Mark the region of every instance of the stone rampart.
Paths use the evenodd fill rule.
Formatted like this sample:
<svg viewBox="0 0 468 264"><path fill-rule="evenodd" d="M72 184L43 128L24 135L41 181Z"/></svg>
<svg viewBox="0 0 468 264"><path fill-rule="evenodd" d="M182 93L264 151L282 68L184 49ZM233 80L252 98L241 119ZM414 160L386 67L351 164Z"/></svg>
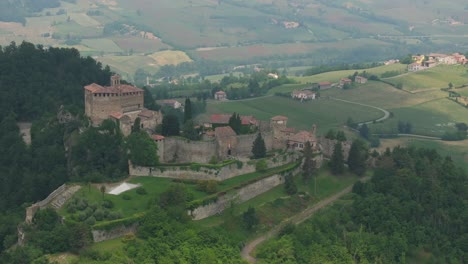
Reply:
<svg viewBox="0 0 468 264"><path fill-rule="evenodd" d="M249 162L243 162L242 166L235 162L217 169L204 167L202 165L195 168L189 166L159 167L144 167L129 165L129 172L131 176L148 176L168 178L198 180L216 180L221 181L240 175L255 172L256 163L254 160ZM295 161L300 155L296 153L287 153L280 155L267 159L267 163L269 168L281 166Z"/></svg>
<svg viewBox="0 0 468 264"><path fill-rule="evenodd" d="M221 197L219 197L217 201L203 206L200 206L188 212L188 214L192 216L194 220L200 220L216 214L220 213L231 205L231 203L238 204L244 202L253 198L283 183L284 183L284 176L280 174L276 174L271 176L248 185L239 189L234 192ZM297 173L299 169L297 169L292 172Z"/></svg>
<svg viewBox="0 0 468 264"><path fill-rule="evenodd" d="M127 234L132 233L136 233L138 226L137 222L136 223L129 226L122 225L117 227L110 230L92 230L92 235L94 243L109 240L121 237L126 235Z"/></svg>
<svg viewBox="0 0 468 264"><path fill-rule="evenodd" d="M162 151L159 151L160 157L160 161L165 163L172 162L184 163L185 162L191 162L208 163L213 156L217 157L217 145L214 140L206 141L192 141L188 139L176 137L169 137L165 138L163 142L158 142L158 146L162 145Z"/></svg>
<svg viewBox="0 0 468 264"><path fill-rule="evenodd" d="M63 184L55 190L47 197L43 200L36 203L27 208L26 209L26 220L25 218L26 223L32 223L32 220L37 210L41 209L45 207L54 199L66 190L66 186L67 185Z"/></svg>

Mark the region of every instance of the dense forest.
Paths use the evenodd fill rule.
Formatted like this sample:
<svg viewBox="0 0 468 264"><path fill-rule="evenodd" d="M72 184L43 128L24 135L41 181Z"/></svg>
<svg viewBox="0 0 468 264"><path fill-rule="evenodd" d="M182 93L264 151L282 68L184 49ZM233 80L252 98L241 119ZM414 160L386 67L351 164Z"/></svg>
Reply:
<svg viewBox="0 0 468 264"><path fill-rule="evenodd" d="M43 199L53 190L68 180L70 175L80 175L70 170L69 164L79 164L85 157L66 156L65 146L70 146L70 139L84 136L73 136L73 132L83 125L84 120L80 118L83 111L83 86L93 82L105 84L109 81L110 71L102 68L100 64L90 58L82 58L77 50L52 48L46 49L40 46L35 46L30 43L24 42L18 46L14 43L0 49L0 148L3 153L0 158L0 251L13 245L16 241L16 226L23 217L24 209L23 205ZM16 123L21 120L34 121L31 128L31 145L27 146L23 140ZM75 116L75 120L65 123L60 123L57 117L57 112L62 105ZM91 164L86 168L90 171L100 171L93 168ZM94 146L97 152L100 146ZM94 153L88 152L89 156Z"/></svg>
<svg viewBox="0 0 468 264"><path fill-rule="evenodd" d="M17 120L33 120L39 118L45 113L56 113L60 105L71 106L69 110L76 114L83 111L83 86L94 82L102 85L108 84L111 72L107 66L104 70L101 64L90 57L82 58L76 49L54 48L45 48L24 42L19 45L13 43L0 49L0 120L11 112L15 112Z"/></svg>
<svg viewBox="0 0 468 264"><path fill-rule="evenodd" d="M468 179L466 173L456 166L449 157L443 158L434 150L407 148L395 148L392 152L388 151L379 159L379 168L375 170L374 176L368 183L356 183L353 189L354 196L351 203L343 203L326 210L300 226L289 226L283 229L280 236L268 242L259 249L257 256L263 259L263 263L405 263L407 259L422 252L429 256L430 263L465 263L468 259L468 209L467 205L468 195Z"/></svg>

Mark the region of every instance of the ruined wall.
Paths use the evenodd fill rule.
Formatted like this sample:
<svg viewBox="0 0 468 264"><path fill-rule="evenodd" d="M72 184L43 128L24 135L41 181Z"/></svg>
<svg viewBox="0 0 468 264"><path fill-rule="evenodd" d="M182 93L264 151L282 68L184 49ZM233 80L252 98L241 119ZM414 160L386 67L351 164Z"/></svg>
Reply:
<svg viewBox="0 0 468 264"><path fill-rule="evenodd" d="M189 162L208 163L212 156L217 156L217 145L214 140L210 141L193 141L183 138L173 137L169 137L164 139L164 141L158 143L158 147L162 145L162 151L157 153L163 154L159 156L161 162L167 163L170 162L175 162L182 163Z"/></svg>
<svg viewBox="0 0 468 264"><path fill-rule="evenodd" d="M253 198L283 183L284 183L284 176L277 174L264 179L263 179L251 184L244 187L232 193L219 198L216 202L203 206L198 207L193 210L187 213L192 216L194 220L200 220L208 217L213 215L221 213L224 209L230 206L231 202L238 204L244 202ZM297 170L292 173L297 173Z"/></svg>
<svg viewBox="0 0 468 264"><path fill-rule="evenodd" d="M61 194L66 190L66 186L67 185L63 184L55 190L47 197L43 200L36 203L27 208L26 209L26 220L25 218L26 223L31 223L35 213L40 209L45 207L55 198Z"/></svg>
<svg viewBox="0 0 468 264"><path fill-rule="evenodd" d="M323 154L326 158L330 158L332 156L334 149L334 147L337 142L337 140L332 140L322 137L320 137L318 141L321 147L322 152ZM349 141L342 142L342 151L344 159L345 161L346 159L347 161L352 142L348 140Z"/></svg>
<svg viewBox="0 0 468 264"><path fill-rule="evenodd" d="M127 234L132 233L136 233L138 226L139 225L136 223L127 227L123 225L115 228L111 230L92 230L92 235L94 243L109 240L124 236Z"/></svg>
<svg viewBox="0 0 468 264"><path fill-rule="evenodd" d="M196 170L186 166L180 167L176 166L172 167L144 167L129 165L129 172L131 176L148 176L180 179L203 180L216 180L221 181L240 175L255 172L256 162L243 162L241 166L236 163L229 164L219 169L216 169L201 167ZM300 154L292 153L287 153L289 154L280 155L267 159L267 163L269 168L277 167L296 161Z"/></svg>

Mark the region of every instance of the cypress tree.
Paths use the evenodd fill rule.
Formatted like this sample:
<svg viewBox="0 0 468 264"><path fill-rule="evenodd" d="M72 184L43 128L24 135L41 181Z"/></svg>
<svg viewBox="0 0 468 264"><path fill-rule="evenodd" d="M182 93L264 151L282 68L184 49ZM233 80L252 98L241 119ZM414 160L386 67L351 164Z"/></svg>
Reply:
<svg viewBox="0 0 468 264"><path fill-rule="evenodd" d="M349 170L353 173L357 175L361 176L365 173L366 169L366 161L368 156L366 144L361 140L357 139L352 143L348 158L348 162Z"/></svg>
<svg viewBox="0 0 468 264"><path fill-rule="evenodd" d="M341 142L337 142L335 145L333 153L331 158L330 163L331 172L336 175L338 174L342 174L344 171L344 164L343 160L342 147Z"/></svg>
<svg viewBox="0 0 468 264"><path fill-rule="evenodd" d="M191 103L190 98L187 97L185 101L184 110L184 123L192 119L192 107Z"/></svg>
<svg viewBox="0 0 468 264"><path fill-rule="evenodd" d="M256 159L262 158L266 156L266 148L265 143L260 133L259 132L256 138L253 143L252 150L253 158Z"/></svg>
<svg viewBox="0 0 468 264"><path fill-rule="evenodd" d="M314 172L315 168L315 162L312 158L313 153L312 150L310 142L306 142L304 150L304 154L303 173L303 178L304 182L308 182L312 176Z"/></svg>

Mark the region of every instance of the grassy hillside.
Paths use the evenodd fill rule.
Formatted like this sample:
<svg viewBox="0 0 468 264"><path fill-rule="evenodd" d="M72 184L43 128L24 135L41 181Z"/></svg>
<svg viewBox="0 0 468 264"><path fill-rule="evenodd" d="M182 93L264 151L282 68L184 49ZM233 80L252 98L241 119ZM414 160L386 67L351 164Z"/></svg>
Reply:
<svg viewBox="0 0 468 264"><path fill-rule="evenodd" d="M320 133L325 133L329 128L339 129L346 121L350 117L357 121L366 121L381 117L383 114L379 111L371 108L324 99L306 102L299 102L288 98L272 96L242 101L237 101L208 104L208 113L231 113L236 112L245 115L253 115L259 119L266 120L276 115L284 115L288 117L288 126L300 129L311 129L312 125L316 124Z"/></svg>
<svg viewBox="0 0 468 264"><path fill-rule="evenodd" d="M468 68L464 66L460 65L451 66L445 65L439 65L439 66L425 70L412 73L409 73L405 75L389 78L385 80L394 84L402 84L404 90L412 91L416 91L434 88L447 88L451 82L455 87L468 84Z"/></svg>

